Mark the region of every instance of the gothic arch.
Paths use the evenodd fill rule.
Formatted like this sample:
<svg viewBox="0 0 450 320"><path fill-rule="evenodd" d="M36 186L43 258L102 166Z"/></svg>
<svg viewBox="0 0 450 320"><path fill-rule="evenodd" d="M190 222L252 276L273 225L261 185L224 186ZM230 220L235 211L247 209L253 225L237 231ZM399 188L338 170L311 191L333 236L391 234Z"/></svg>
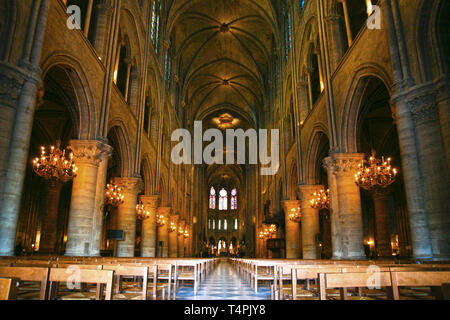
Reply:
<svg viewBox="0 0 450 320"><path fill-rule="evenodd" d="M358 137L357 131L362 100L368 84L371 78L377 78L382 81L388 90L391 88L392 80L386 71L380 66L376 64L365 64L356 69L352 82L348 91L341 116L340 137L340 144L343 152L357 153L358 147L357 145Z"/></svg>
<svg viewBox="0 0 450 320"><path fill-rule="evenodd" d="M110 126L108 132L108 136L112 136L114 140L113 147L116 147L120 158L121 167L120 172L122 177L130 177L133 171L132 167L133 161L134 163L132 152L132 145L130 142L130 136L123 121L117 118L110 121Z"/></svg>
<svg viewBox="0 0 450 320"><path fill-rule="evenodd" d="M303 174L305 183L310 184L315 184L319 182L320 178L320 168L321 162L319 158L321 154L321 150L324 146L324 140L328 141L327 128L324 124L318 123L313 129L310 135L306 149L304 166L304 170Z"/></svg>
<svg viewBox="0 0 450 320"><path fill-rule="evenodd" d="M142 174L142 178L144 182L144 194L147 195L151 195L153 192L154 177L151 163L150 156L149 154L145 154L143 157L142 166L141 165Z"/></svg>
<svg viewBox="0 0 450 320"><path fill-rule="evenodd" d="M59 52L57 53L53 53L48 59L44 61L41 67L43 74L43 78L45 78L49 71L55 68L61 68L65 73L71 84L73 89L74 99L76 103L72 104L72 110L74 126L74 135L77 139L88 140L95 138L96 134L97 115L95 101L90 88L92 87L89 82L83 67L78 60L67 53L63 52Z"/></svg>

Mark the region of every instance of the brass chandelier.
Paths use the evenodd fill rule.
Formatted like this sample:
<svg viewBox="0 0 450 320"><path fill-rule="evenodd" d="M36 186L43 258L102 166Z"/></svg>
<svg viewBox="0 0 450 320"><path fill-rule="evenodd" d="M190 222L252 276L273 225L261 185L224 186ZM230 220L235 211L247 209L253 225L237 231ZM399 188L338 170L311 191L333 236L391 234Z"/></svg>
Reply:
<svg viewBox="0 0 450 320"><path fill-rule="evenodd" d="M315 209L328 209L329 207L329 189L325 190L326 189L322 189L318 192L313 193L313 199L311 199L310 204L311 202L311 207Z"/></svg>
<svg viewBox="0 0 450 320"><path fill-rule="evenodd" d="M294 208L294 207L290 209L291 212L289 214L289 219L294 222L299 222L301 219L301 211L300 207Z"/></svg>
<svg viewBox="0 0 450 320"><path fill-rule="evenodd" d="M263 239L267 239L267 238L271 237L271 235L276 233L277 231L277 226L274 224L272 224L268 226L266 225L263 226L263 230L259 232L259 238Z"/></svg>
<svg viewBox="0 0 450 320"><path fill-rule="evenodd" d="M189 238L190 234L189 236L189 230L186 228L184 231L184 238Z"/></svg>
<svg viewBox="0 0 450 320"><path fill-rule="evenodd" d="M164 215L158 214L156 216L156 221L157 225L161 227L165 225L167 222L166 217L165 219Z"/></svg>
<svg viewBox="0 0 450 320"><path fill-rule="evenodd" d="M169 232L175 232L177 229L177 227L175 223L174 222L170 222Z"/></svg>
<svg viewBox="0 0 450 320"><path fill-rule="evenodd" d="M137 214L137 218L140 220L146 220L146 219L150 218L151 214L149 210L148 211L141 200L137 205L136 208Z"/></svg>
<svg viewBox="0 0 450 320"><path fill-rule="evenodd" d="M73 154L71 151L67 156L66 150L60 150L60 142L58 141L56 146L51 146L48 152L44 146L41 147L41 157L36 157L33 161L33 169L36 174L48 180L55 180L65 182L69 181L75 177L76 177L78 169L73 160Z"/></svg>
<svg viewBox="0 0 450 320"><path fill-rule="evenodd" d="M382 189L386 188L390 185L395 182L398 173L398 169L391 167L391 158L389 158L385 161L384 157L377 159L373 156L371 156L368 161L364 160L358 165L358 171L355 175L355 183L360 187L366 190Z"/></svg>
<svg viewBox="0 0 450 320"><path fill-rule="evenodd" d="M115 184L111 181L110 183L106 185L105 196L104 205L107 206L112 207L116 207L123 203L124 201L124 196L121 192L121 188Z"/></svg>

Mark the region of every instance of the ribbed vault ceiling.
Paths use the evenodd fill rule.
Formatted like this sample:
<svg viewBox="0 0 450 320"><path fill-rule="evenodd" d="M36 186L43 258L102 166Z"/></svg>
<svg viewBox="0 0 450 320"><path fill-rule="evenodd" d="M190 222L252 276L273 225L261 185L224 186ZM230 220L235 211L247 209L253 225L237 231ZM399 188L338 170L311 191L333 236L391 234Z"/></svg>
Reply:
<svg viewBox="0 0 450 320"><path fill-rule="evenodd" d="M187 114L192 120L203 119L206 115L218 116L213 112L228 109L239 113L253 125L257 124L259 115L265 103L265 94L271 67L274 47L276 40L275 32L276 20L270 0L196 0L192 1L180 0L174 2L170 9L169 24L171 28L171 47L177 64L174 69L178 76L180 88L180 97L188 110Z"/></svg>

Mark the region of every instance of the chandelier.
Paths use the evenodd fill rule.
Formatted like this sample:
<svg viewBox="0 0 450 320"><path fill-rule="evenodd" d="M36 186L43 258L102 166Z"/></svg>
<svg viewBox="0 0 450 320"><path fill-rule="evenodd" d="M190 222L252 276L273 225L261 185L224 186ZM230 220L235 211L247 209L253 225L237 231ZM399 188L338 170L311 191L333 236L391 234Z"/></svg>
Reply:
<svg viewBox="0 0 450 320"><path fill-rule="evenodd" d="M115 184L111 181L110 183L106 185L105 196L105 206L116 207L123 203L124 201L124 196L121 192L121 188Z"/></svg>
<svg viewBox="0 0 450 320"><path fill-rule="evenodd" d="M149 210L146 210L146 209L142 201L141 201L137 204L136 208L137 214L137 218L140 220L144 220L150 218L151 214Z"/></svg>
<svg viewBox="0 0 450 320"><path fill-rule="evenodd" d="M165 225L167 221L165 217L164 216L164 215L157 214L156 217L156 221L157 225L161 227Z"/></svg>
<svg viewBox="0 0 450 320"><path fill-rule="evenodd" d="M177 230L177 227L175 223L173 222L170 223L169 232L173 232Z"/></svg>
<svg viewBox="0 0 450 320"><path fill-rule="evenodd" d="M299 222L301 218L301 212L300 207L296 208L291 208L290 210L291 212L289 214L289 219L294 222Z"/></svg>
<svg viewBox="0 0 450 320"><path fill-rule="evenodd" d="M184 238L189 238L190 234L189 236L189 232L187 228L184 230Z"/></svg>
<svg viewBox="0 0 450 320"><path fill-rule="evenodd" d="M60 143L58 140L56 148L53 146L51 146L48 154L44 146L41 147L41 157L36 157L33 161L33 169L36 174L48 180L58 180L66 182L74 178L77 174L78 169L73 160L73 155L72 151L67 157L66 150L59 149Z"/></svg>
<svg viewBox="0 0 450 320"><path fill-rule="evenodd" d="M311 202L311 207L315 209L328 209L329 207L329 189L325 190L326 189L322 189L318 192L315 192L313 196L314 196L312 200L311 198L310 204Z"/></svg>
<svg viewBox="0 0 450 320"><path fill-rule="evenodd" d="M364 160L358 165L358 171L355 175L355 183L360 187L366 190L381 189L385 188L395 182L398 171L391 166L391 158L389 158L385 161L384 157L377 159L373 156L371 156L368 161Z"/></svg>
<svg viewBox="0 0 450 320"><path fill-rule="evenodd" d="M272 234L275 234L277 230L277 226L274 224L272 224L268 226L266 225L263 226L263 230L259 232L259 238L263 239L267 238L266 239L272 236Z"/></svg>
<svg viewBox="0 0 450 320"><path fill-rule="evenodd" d="M178 235L180 236L184 234L184 229L181 225L178 230Z"/></svg>

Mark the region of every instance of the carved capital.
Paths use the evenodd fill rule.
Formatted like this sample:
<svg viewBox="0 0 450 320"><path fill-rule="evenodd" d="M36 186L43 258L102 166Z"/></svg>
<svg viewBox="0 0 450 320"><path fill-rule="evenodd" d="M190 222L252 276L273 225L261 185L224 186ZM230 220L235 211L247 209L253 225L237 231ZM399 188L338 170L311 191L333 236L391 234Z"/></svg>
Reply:
<svg viewBox="0 0 450 320"><path fill-rule="evenodd" d="M125 193L136 194L140 193L144 190L144 186L143 182L141 178L129 177L125 177L127 178L115 178L114 181L116 184L120 186Z"/></svg>
<svg viewBox="0 0 450 320"><path fill-rule="evenodd" d="M303 201L307 201L307 202L312 198L314 197L314 193L317 192L318 192L324 187L321 185L298 185L297 188L297 193L302 200Z"/></svg>
<svg viewBox="0 0 450 320"><path fill-rule="evenodd" d="M100 141L96 140L71 140L69 143L70 149L72 150L75 159L77 163L83 163L83 162L92 164L97 165L106 157L110 157L112 153L112 147Z"/></svg>
<svg viewBox="0 0 450 320"><path fill-rule="evenodd" d="M0 103L7 106L14 108L16 105L20 95L23 86L25 81L25 76L20 72L10 67L5 64L0 64Z"/></svg>
<svg viewBox="0 0 450 320"><path fill-rule="evenodd" d="M357 153L336 153L331 156L324 159L323 161L324 167L329 173L337 175L345 175L349 174L353 175L358 168L358 164L364 159L365 155Z"/></svg>
<svg viewBox="0 0 450 320"><path fill-rule="evenodd" d="M140 196L140 200L146 207L154 209L157 209L160 204L160 196L158 195L152 195L150 196Z"/></svg>
<svg viewBox="0 0 450 320"><path fill-rule="evenodd" d="M409 107L414 121L416 125L420 125L439 120L439 116L438 109L436 101L436 97L437 91L433 91L424 93L413 97L407 100L407 103Z"/></svg>

